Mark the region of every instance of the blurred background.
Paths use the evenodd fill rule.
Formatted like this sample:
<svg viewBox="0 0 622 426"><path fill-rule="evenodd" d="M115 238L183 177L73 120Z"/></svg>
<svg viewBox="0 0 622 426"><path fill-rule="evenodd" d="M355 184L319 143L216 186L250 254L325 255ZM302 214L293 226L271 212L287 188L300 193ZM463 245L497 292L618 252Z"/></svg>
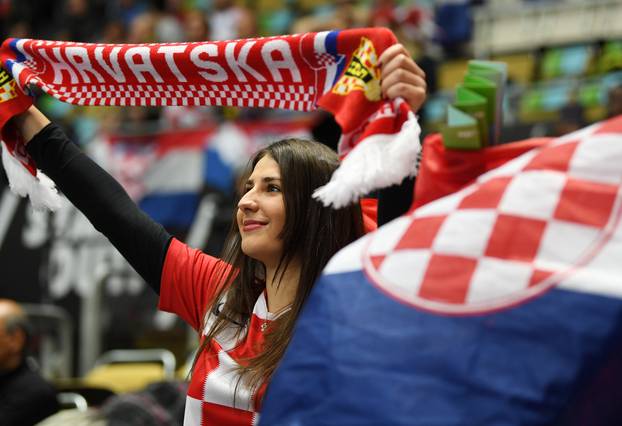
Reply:
<svg viewBox="0 0 622 426"><path fill-rule="evenodd" d="M509 80L505 89L502 140L506 142L537 136L558 136L622 111L622 1L602 0L499 0L493 1L415 0L110 0L0 0L0 36L105 43L138 43L219 40L369 26L389 26L427 74L428 98L419 115L425 135L437 131L470 58L502 60L508 64ZM147 375L123 386L119 379L98 382L94 370L110 359L110 351L158 349L165 352L140 352L156 359L174 372L161 377L184 379L198 337L176 318L156 311L157 298L102 235L96 232L84 217L68 203L56 214L36 212L9 192L5 175L0 173L0 267L3 272L0 297L14 299L26 306L36 328L32 351L45 377L67 388L77 380L95 376L92 383L116 393L139 390L158 377ZM300 114L288 111L206 107L125 108L72 106L40 93L36 104L121 182L139 205L177 237L213 255L218 255L231 221L235 177L249 155L265 144L286 136L311 137L335 147L340 130L331 117L321 112ZM169 142L181 138L188 141L183 152ZM114 352L121 360L131 355Z"/></svg>

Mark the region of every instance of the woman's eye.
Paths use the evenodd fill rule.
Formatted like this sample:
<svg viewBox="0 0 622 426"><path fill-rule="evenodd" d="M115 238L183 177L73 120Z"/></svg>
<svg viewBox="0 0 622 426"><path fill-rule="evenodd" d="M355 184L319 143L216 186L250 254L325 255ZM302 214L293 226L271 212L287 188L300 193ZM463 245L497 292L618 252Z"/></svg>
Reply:
<svg viewBox="0 0 622 426"><path fill-rule="evenodd" d="M271 185L268 185L268 191L271 192L279 192L281 191L279 186L273 184L269 184Z"/></svg>

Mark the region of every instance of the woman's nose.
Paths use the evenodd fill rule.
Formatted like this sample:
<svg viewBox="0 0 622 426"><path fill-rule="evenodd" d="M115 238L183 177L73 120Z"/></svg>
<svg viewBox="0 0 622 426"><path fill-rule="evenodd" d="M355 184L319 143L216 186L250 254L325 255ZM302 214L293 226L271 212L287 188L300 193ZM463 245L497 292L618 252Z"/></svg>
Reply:
<svg viewBox="0 0 622 426"><path fill-rule="evenodd" d="M243 195L238 204L238 208L242 210L249 210L253 211L257 209L257 202L256 202L253 190L250 190Z"/></svg>

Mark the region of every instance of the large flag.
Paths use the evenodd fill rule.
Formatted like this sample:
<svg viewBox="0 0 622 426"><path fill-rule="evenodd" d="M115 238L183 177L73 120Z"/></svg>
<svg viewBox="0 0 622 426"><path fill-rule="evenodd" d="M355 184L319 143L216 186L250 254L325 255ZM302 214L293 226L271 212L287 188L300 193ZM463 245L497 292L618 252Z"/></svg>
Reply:
<svg viewBox="0 0 622 426"><path fill-rule="evenodd" d="M340 251L330 262L311 294L297 326L290 346L268 389L260 424L271 425L622 425L622 230L621 219L622 143L622 116L545 143L484 174L459 191L422 206Z"/></svg>

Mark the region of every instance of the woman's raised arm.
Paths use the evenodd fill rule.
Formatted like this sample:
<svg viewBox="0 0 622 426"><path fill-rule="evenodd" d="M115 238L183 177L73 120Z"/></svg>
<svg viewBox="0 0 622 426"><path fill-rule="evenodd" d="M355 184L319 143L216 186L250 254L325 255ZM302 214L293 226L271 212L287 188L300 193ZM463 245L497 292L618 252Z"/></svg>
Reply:
<svg viewBox="0 0 622 426"><path fill-rule="evenodd" d="M100 167L69 140L61 128L51 122L37 109L33 106L23 113L14 117L11 121L27 144L26 149L35 161L38 168L48 175L71 202L85 215L98 231L102 232L155 291L159 293L162 267L171 237L165 229L149 217L134 203L116 180Z"/></svg>

